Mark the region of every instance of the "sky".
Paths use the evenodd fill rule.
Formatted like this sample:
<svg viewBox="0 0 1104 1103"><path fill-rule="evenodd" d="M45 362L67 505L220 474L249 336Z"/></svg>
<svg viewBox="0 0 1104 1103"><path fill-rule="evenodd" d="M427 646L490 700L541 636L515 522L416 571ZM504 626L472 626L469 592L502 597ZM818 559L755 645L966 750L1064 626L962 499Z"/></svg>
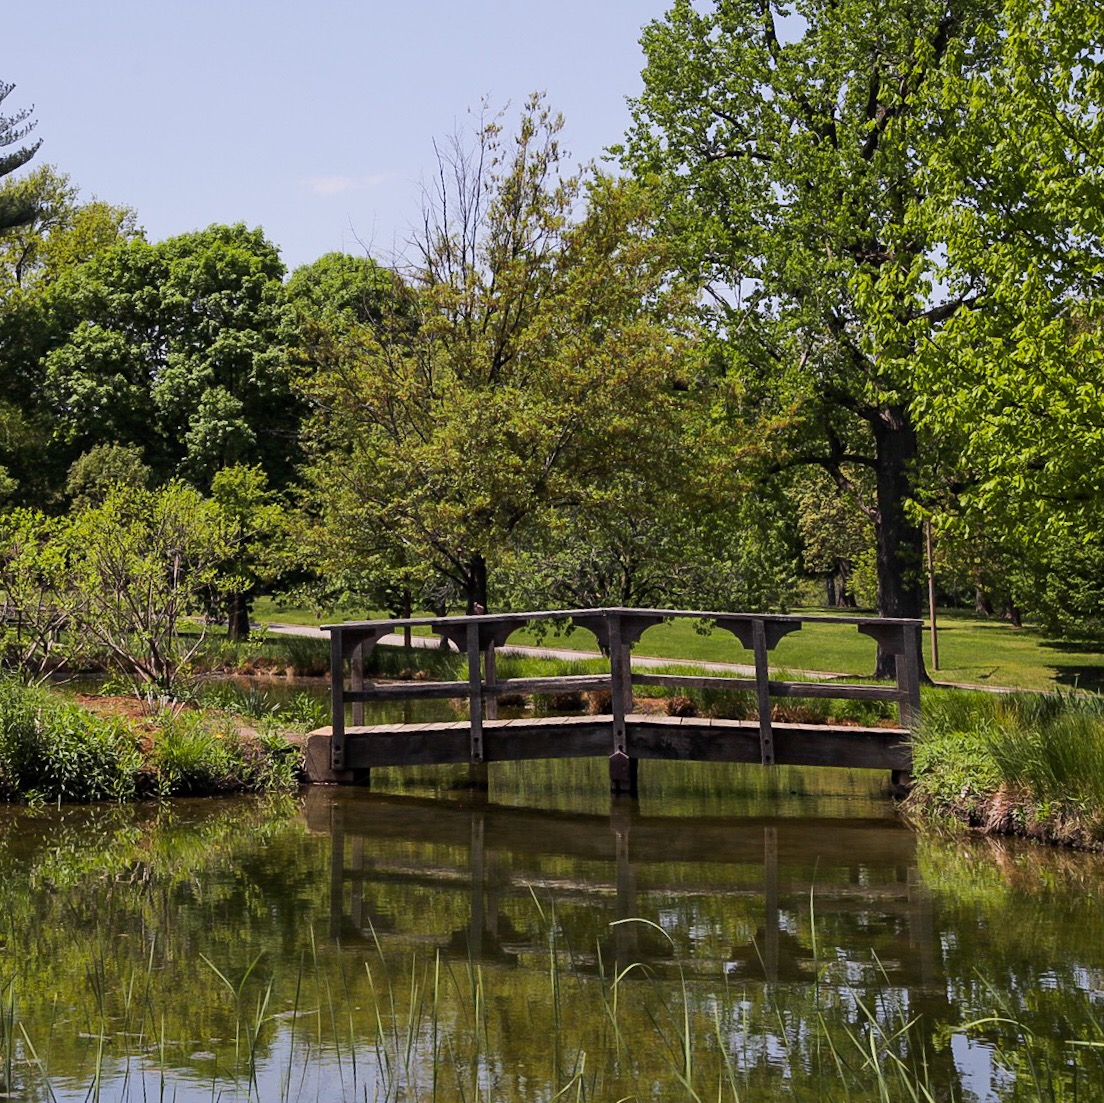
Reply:
<svg viewBox="0 0 1104 1103"><path fill-rule="evenodd" d="M433 142L471 125L482 101L519 108L531 91L542 91L565 119L563 143L577 163L597 158L622 136L630 118L626 98L641 90L641 26L664 12L667 0L453 0L314 0L310 5L274 0L24 0L7 6L0 49L0 79L17 85L0 110L7 115L32 105L42 146L32 165L52 163L82 188L82 196L134 207L151 241L223 221L261 225L290 269L335 249L369 254L386 262L401 252L420 211L422 185L433 169Z"/></svg>

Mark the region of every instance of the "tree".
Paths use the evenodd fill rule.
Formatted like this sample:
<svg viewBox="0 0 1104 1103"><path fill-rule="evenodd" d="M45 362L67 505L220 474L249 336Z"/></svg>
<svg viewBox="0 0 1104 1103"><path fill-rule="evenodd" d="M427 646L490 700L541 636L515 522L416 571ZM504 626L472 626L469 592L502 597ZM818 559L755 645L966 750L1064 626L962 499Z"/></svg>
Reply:
<svg viewBox="0 0 1104 1103"><path fill-rule="evenodd" d="M41 141L21 146L7 153L1 152L23 141L35 127L35 122L29 121L32 109L25 108L10 116L0 115L0 179L4 178L27 163L39 148ZM21 226L33 217L35 208L24 199L3 191L0 195L0 233L14 227ZM13 84L0 80L0 105L14 89Z"/></svg>
<svg viewBox="0 0 1104 1103"><path fill-rule="evenodd" d="M861 468L873 472L879 613L917 618L922 611L922 539L918 520L908 512L922 446L913 413L919 357L957 312L977 302L977 288L936 284L939 242L923 217L931 176L958 121L939 99L948 81L987 66L995 5L979 0L810 1L783 27L784 8L764 0L717 0L706 9L678 0L664 19L646 26L643 42L648 64L624 158L636 173L664 190L664 230L679 242L684 266L702 274L712 292L724 384L767 472L799 464L818 464L845 490ZM888 675L892 660L879 656L879 673Z"/></svg>
<svg viewBox="0 0 1104 1103"><path fill-rule="evenodd" d="M99 253L111 247L144 236L137 225L137 215L131 208L115 206L96 199L83 203L79 201L79 189L66 174L49 165L43 165L21 178L0 182L0 209L7 203L34 212L23 224L0 234L0 295L10 310L14 291L30 292L39 282L52 283L64 272L90 260Z"/></svg>
<svg viewBox="0 0 1104 1103"><path fill-rule="evenodd" d="M76 605L69 583L68 523L64 518L48 517L36 510L18 509L0 515L0 588L4 593L3 612L4 660L25 675L33 678L42 677L73 646L72 628Z"/></svg>
<svg viewBox="0 0 1104 1103"><path fill-rule="evenodd" d="M250 633L250 614L253 598L262 585L272 583L291 563L293 557L287 548L288 519L276 496L268 489L266 473L259 467L234 466L217 472L212 481L211 497L220 510L228 547L226 559L219 572L217 596L225 600L229 639L247 640Z"/></svg>
<svg viewBox="0 0 1104 1103"><path fill-rule="evenodd" d="M802 559L806 571L825 580L828 606L853 608L860 599L865 603L874 595L862 593L864 568L871 559L874 546L872 526L874 511L869 501L872 497L869 477L852 488L852 493L842 493L823 471L814 468L797 471L789 492L797 514L797 526L802 542Z"/></svg>
<svg viewBox="0 0 1104 1103"><path fill-rule="evenodd" d="M83 638L101 645L122 673L160 695L171 695L185 666L204 641L202 630L189 640L179 633L184 617L203 613L208 595L220 585L219 569L230 553L224 521L216 504L181 482L173 481L154 491L117 486L101 504L74 515L69 530L69 583L75 596L76 609L73 615Z"/></svg>
<svg viewBox="0 0 1104 1103"><path fill-rule="evenodd" d="M292 393L285 344L288 322L278 253L261 232L241 226L216 226L154 244L128 234L126 219L118 227L121 240L86 257L74 235L84 228L94 240L98 235L78 217L63 246L53 231L47 240L50 279L36 279L10 317L5 353L9 394L21 389L36 418L52 427L51 469L65 471L79 455L102 443L136 446L158 482L178 475L206 488L218 470L239 463L260 463L275 486L286 486L294 477L301 405ZM100 225L119 221L103 210Z"/></svg>
<svg viewBox="0 0 1104 1103"><path fill-rule="evenodd" d="M43 352L59 339L54 318L45 307L45 292L63 274L108 249L139 235L132 211L97 201L80 204L77 190L67 176L46 165L20 178L0 182L0 208L8 202L34 211L27 222L0 235L0 426L0 454L16 485L16 497L25 504L48 505L64 490L57 478L75 458L71 451L63 451L56 440L56 421L46 401Z"/></svg>
<svg viewBox="0 0 1104 1103"><path fill-rule="evenodd" d="M142 461L140 451L136 447L113 444L96 445L82 456L70 467L65 488L74 511L101 505L114 488L121 486L139 490L148 489L150 470Z"/></svg>
<svg viewBox="0 0 1104 1103"><path fill-rule="evenodd" d="M439 153L439 172L427 202L415 259L379 321L330 334L310 351L316 369L303 383L318 412L310 426L312 495L333 540L360 546L351 561L372 561L401 572L423 570L426 563L460 589L469 612L490 606L492 568L610 491L644 461L669 471L680 461L682 403L674 386L686 364L689 325L685 289L667 278L671 265L647 229L653 215L642 189L594 176L585 190L579 179L561 173L560 120L534 98L511 139L505 139L499 119L484 119L473 149L458 139Z"/></svg>
<svg viewBox="0 0 1104 1103"><path fill-rule="evenodd" d="M345 332L351 327L376 325L382 322L385 314L393 308L400 287L395 273L369 258L340 253L328 253L311 263L297 267L287 282L287 298L305 325L335 327Z"/></svg>
<svg viewBox="0 0 1104 1103"><path fill-rule="evenodd" d="M953 123L940 160L931 173L932 193L925 215L943 244L945 259L937 273L950 294L974 298L949 321L938 347L925 349L918 362L917 419L928 432L952 443L955 464L928 503L949 541L992 548L1002 588L1012 587L1011 601L1068 630L1104 620L1104 598L1098 581L1104 496L1104 136L1099 110L1104 90L1104 14L1096 3L1007 0L993 29L993 61L982 73L965 68L940 90L940 101Z"/></svg>

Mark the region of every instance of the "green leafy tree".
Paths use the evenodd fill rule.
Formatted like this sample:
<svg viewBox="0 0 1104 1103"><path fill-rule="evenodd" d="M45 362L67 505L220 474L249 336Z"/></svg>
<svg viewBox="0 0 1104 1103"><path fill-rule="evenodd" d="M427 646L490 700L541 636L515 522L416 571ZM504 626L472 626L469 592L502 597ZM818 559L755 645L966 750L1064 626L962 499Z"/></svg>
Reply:
<svg viewBox="0 0 1104 1103"><path fill-rule="evenodd" d="M843 492L821 471L814 468L797 472L788 493L796 510L796 522L802 545L802 559L805 572L825 579L827 605L852 608L860 601L864 604L876 598L876 592L867 593L864 585L867 565L873 565L874 541L873 526L874 512L869 478L854 481L850 492Z"/></svg>
<svg viewBox="0 0 1104 1103"><path fill-rule="evenodd" d="M142 236L134 210L96 200L80 203L78 190L68 175L49 165L43 165L24 176L0 182L0 207L7 203L33 210L33 215L23 224L0 233L0 295L9 305L14 291L29 291L39 282L53 282L63 273L113 246Z"/></svg>
<svg viewBox="0 0 1104 1103"><path fill-rule="evenodd" d="M142 462L140 450L135 447L115 444L96 445L70 467L66 484L66 491L74 511L101 505L111 491L119 486L142 490L149 486L150 469Z"/></svg>
<svg viewBox="0 0 1104 1103"><path fill-rule="evenodd" d="M321 325L344 330L356 325L369 326L381 323L385 315L394 309L396 296L401 294L401 285L393 272L368 257L335 252L326 254L315 261L297 268L287 281L287 298L308 327Z"/></svg>
<svg viewBox="0 0 1104 1103"><path fill-rule="evenodd" d="M18 145L26 139L36 124L30 120L31 109L25 108L9 116L0 115L0 180L24 166L34 155L40 146L41 141ZM0 192L0 233L12 227L23 225L34 216L35 208L26 201L26 197ZM0 105L14 89L13 84L0 80ZM9 152L3 152L13 146L19 146Z"/></svg>
<svg viewBox="0 0 1104 1103"><path fill-rule="evenodd" d="M218 470L239 463L260 463L275 485L286 485L294 476L301 405L291 392L284 336L288 318L278 253L259 231L239 226L216 226L152 245L137 237L96 251L85 261L73 240L63 260L56 254L57 276L37 282L22 308L21 340L9 346L8 378L20 380L40 418L52 427L52 468L64 470L81 454L103 443L137 446L157 482L178 475L206 488Z"/></svg>
<svg viewBox="0 0 1104 1103"><path fill-rule="evenodd" d="M265 472L259 467L236 466L217 471L212 482L211 497L221 511L228 548L227 557L221 568L217 587L219 596L225 599L229 639L246 640L250 633L250 612L253 598L264 585L271 584L290 567L294 558L288 548L288 516L274 493L269 489Z"/></svg>
<svg viewBox="0 0 1104 1103"><path fill-rule="evenodd" d="M203 643L203 630L188 638L180 633L184 618L203 613L209 593L220 586L220 568L231 552L224 519L217 505L189 486L175 480L154 491L119 486L109 492L103 503L74 515L68 534L71 549L69 577L77 607L73 617L85 639L104 648L120 672L153 693L171 696L189 660Z"/></svg>
<svg viewBox="0 0 1104 1103"><path fill-rule="evenodd" d="M666 279L671 264L647 229L653 214L641 189L595 177L585 192L579 179L561 173L560 120L534 99L509 139L497 119L486 120L473 149L459 140L442 151L436 194L426 209L417 262L405 276L406 291L380 319L313 349L316 370L304 384L319 412L311 425L311 477L324 528L341 541L362 534L360 556L400 570L432 570L456 586L469 611L489 607L491 566L502 566L516 549L553 530L563 516L594 502L645 461L660 469L677 455L682 407L674 386L686 360L688 317L683 289Z"/></svg>
<svg viewBox="0 0 1104 1103"><path fill-rule="evenodd" d="M720 343L719 366L736 419L745 426L767 471L800 464L820 465L844 489L854 483L859 469L873 473L879 611L885 616L921 615L922 542L919 523L908 511L922 445L913 414L919 353L976 294L975 288L937 286L938 245L921 216L936 165L957 122L939 99L947 81L986 64L994 5L968 0L806 2L786 25L783 6L757 0L719 0L703 7L679 0L663 20L647 25L642 39L648 63L625 156L634 171L664 190L664 231L679 242L683 264L708 281ZM888 673L891 662L880 655L879 672Z"/></svg>
<svg viewBox="0 0 1104 1103"><path fill-rule="evenodd" d="M133 212L96 201L80 203L78 191L67 176L47 164L22 177L0 181L0 208L6 204L32 209L33 215L22 225L0 233L0 459L16 484L14 494L23 503L50 505L61 492L57 476L76 458L70 453L61 454L54 438L58 423L46 401L43 352L59 339L54 319L45 308L44 291L64 273L104 251L139 235Z"/></svg>
<svg viewBox="0 0 1104 1103"><path fill-rule="evenodd" d="M1028 0L1006 0L991 31L993 61L982 71L966 68L949 76L938 98L952 123L940 162L931 168L932 196L924 214L944 245L945 259L938 272L949 293L969 301L948 323L939 346L926 349L918 364L917 414L922 427L952 444L955 464L929 504L944 531L943 542L992 548L1011 602L1066 630L1103 622L1104 596L1099 585L1099 534L1104 523L1104 312L1104 130L1099 117L1104 88L1104 14L1096 4L1074 1L1054 5Z"/></svg>
<svg viewBox="0 0 1104 1103"><path fill-rule="evenodd" d="M37 510L17 509L0 515L0 588L3 592L3 629L4 661L31 679L41 677L69 654L75 641L71 632L77 605L69 583L68 521L64 518L49 517Z"/></svg>

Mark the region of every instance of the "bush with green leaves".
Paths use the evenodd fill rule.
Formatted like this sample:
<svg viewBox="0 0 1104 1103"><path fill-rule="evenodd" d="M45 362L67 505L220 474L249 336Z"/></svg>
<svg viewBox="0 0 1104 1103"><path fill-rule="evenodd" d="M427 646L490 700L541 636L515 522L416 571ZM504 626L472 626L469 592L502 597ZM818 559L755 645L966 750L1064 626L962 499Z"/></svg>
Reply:
<svg viewBox="0 0 1104 1103"><path fill-rule="evenodd" d="M157 773L157 790L160 796L198 795L221 792L287 790L298 782L298 749L275 730L266 729L249 741L243 739L237 730L223 719L192 711L163 713L153 747L153 764Z"/></svg>
<svg viewBox="0 0 1104 1103"><path fill-rule="evenodd" d="M10 677L0 680L0 798L76 802L132 799L136 794L141 758L136 736L122 721L102 718L72 703L60 701L43 689L26 687Z"/></svg>

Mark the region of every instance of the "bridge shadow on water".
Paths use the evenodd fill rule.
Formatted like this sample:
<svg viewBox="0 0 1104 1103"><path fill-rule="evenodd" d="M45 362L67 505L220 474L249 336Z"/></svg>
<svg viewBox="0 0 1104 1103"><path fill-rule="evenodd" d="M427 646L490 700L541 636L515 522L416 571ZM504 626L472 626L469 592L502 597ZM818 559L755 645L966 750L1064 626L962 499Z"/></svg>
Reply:
<svg viewBox="0 0 1104 1103"><path fill-rule="evenodd" d="M330 936L346 944L398 941L432 947L443 954L510 964L559 951L569 955L572 968L585 973L644 965L654 972L812 984L817 977L818 957L852 961L856 969L870 970L874 959L887 982L934 994L939 990L930 896L918 874L915 835L902 825L882 818L673 816L641 814L637 803L611 798L608 816L495 805L475 794L470 800L449 801L317 788L308 793L306 812L309 829L332 837ZM558 950L550 949L545 928L530 921L539 909L553 911L563 939Z"/></svg>

